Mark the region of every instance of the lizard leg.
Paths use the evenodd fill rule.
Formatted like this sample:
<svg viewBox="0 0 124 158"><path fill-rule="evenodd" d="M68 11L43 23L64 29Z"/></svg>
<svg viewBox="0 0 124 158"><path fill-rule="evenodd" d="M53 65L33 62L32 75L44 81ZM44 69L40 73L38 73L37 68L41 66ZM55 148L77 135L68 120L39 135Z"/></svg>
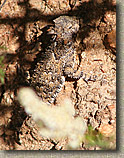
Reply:
<svg viewBox="0 0 124 158"><path fill-rule="evenodd" d="M87 84L88 82L89 81L94 81L92 82L96 81L96 76L91 77L91 75L89 75L83 71L83 70L79 63L79 60L75 59L74 55L72 58L69 58L65 65L64 70L64 75L70 78L78 80L81 78L83 78L83 79Z"/></svg>

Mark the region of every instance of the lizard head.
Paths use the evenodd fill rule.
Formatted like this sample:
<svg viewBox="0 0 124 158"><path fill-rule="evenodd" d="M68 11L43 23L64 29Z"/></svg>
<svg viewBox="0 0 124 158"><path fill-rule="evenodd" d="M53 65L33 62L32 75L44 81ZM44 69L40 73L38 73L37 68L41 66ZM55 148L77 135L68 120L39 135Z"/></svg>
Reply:
<svg viewBox="0 0 124 158"><path fill-rule="evenodd" d="M65 16L61 16L53 20L55 24L55 32L58 36L59 34L61 38L64 39L68 39L72 38L73 34L76 34L78 32L79 28L79 20L75 18L77 17L75 17Z"/></svg>

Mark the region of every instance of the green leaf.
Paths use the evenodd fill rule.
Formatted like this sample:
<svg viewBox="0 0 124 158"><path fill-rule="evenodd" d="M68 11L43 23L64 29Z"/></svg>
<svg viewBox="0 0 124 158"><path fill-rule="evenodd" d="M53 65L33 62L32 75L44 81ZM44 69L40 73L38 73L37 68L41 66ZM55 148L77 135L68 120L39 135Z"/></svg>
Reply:
<svg viewBox="0 0 124 158"><path fill-rule="evenodd" d="M4 78L2 76L0 79L2 84L4 84Z"/></svg>
<svg viewBox="0 0 124 158"><path fill-rule="evenodd" d="M7 50L8 48L5 46L0 46L0 50L1 49Z"/></svg>

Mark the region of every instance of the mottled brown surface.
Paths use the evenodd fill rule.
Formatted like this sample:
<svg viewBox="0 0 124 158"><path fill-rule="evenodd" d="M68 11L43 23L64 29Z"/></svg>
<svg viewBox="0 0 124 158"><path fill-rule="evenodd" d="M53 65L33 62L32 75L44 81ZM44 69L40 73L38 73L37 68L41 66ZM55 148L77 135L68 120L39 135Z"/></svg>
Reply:
<svg viewBox="0 0 124 158"><path fill-rule="evenodd" d="M84 118L86 122L103 133L105 136L112 136L116 129L116 57L116 44L115 40L116 18L115 1L107 2L109 1L92 1L94 2L84 0L78 1L74 5L74 1L63 1L63 3L58 1L41 1L39 2L35 0L25 1L10 0L5 3L0 14L0 46L4 46L8 48L7 50L4 49L0 49L0 55L5 55L4 65L5 73L5 84L0 86L1 101L0 110L0 150L50 150L54 149L59 150L66 149L66 140L62 140L61 142L56 142L53 140L48 140L39 136L37 127L32 119L27 117L27 115L17 101L16 98L19 87L25 86L25 74L31 66L34 59L39 52L39 50L42 50L41 44L38 40L42 33L42 29L46 26L52 23L53 19L63 14L77 16L80 21L80 27L78 37L77 39L78 47L80 54L81 66L87 74L96 76L96 82L90 81L87 84L83 79L75 80L71 80L67 79L63 88L56 99L56 105L66 96L72 99L76 114ZM90 149L93 150L98 148L86 148L84 143L79 149L86 150ZM44 35L44 42L46 40Z"/></svg>

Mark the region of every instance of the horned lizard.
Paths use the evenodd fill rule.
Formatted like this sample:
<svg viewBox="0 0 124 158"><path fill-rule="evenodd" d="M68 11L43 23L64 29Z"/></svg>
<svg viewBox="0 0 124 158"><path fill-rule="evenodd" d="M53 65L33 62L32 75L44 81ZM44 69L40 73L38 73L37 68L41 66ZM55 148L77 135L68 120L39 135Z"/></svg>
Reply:
<svg viewBox="0 0 124 158"><path fill-rule="evenodd" d="M48 34L51 35L51 40L50 44L47 48L46 47L44 52L42 52L40 58L36 64L34 70L30 72L30 85L34 87L40 97L45 101L50 103L54 102L55 99L58 93L60 92L63 85L65 81L65 77L73 78L74 79L78 79L82 77L83 75L83 71L79 71L79 67L80 67L78 56L76 51L75 42L75 38L74 38L77 33L79 29L79 20L74 17L65 16L61 16L53 20L55 24L48 30Z"/></svg>

